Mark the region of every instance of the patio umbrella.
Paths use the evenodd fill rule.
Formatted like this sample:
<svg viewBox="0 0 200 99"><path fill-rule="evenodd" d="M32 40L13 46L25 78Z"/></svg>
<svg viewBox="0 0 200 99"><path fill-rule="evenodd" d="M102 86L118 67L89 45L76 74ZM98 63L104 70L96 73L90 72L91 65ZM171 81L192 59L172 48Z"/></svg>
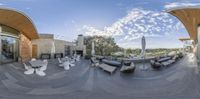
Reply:
<svg viewBox="0 0 200 99"><path fill-rule="evenodd" d="M142 47L142 51L141 54L144 59L145 54L146 44L146 42L145 37L143 35L141 42Z"/></svg>
<svg viewBox="0 0 200 99"><path fill-rule="evenodd" d="M141 50L141 56L143 59L143 65L142 69L145 70L148 68L146 67L144 61L145 63L145 56L146 50L145 52L146 48L146 41L144 35L141 40L142 50L141 48L142 52Z"/></svg>
<svg viewBox="0 0 200 99"><path fill-rule="evenodd" d="M94 41L92 41L92 50L91 53L93 57L95 54L95 48Z"/></svg>

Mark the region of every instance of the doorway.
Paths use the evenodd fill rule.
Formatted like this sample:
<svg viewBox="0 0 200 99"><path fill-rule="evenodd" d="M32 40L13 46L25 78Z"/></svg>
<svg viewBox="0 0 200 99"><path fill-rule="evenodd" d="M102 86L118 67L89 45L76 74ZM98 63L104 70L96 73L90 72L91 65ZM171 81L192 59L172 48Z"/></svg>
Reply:
<svg viewBox="0 0 200 99"><path fill-rule="evenodd" d="M32 56L33 58L37 58L37 53L38 55L37 49L38 51L38 46L36 45L32 45Z"/></svg>

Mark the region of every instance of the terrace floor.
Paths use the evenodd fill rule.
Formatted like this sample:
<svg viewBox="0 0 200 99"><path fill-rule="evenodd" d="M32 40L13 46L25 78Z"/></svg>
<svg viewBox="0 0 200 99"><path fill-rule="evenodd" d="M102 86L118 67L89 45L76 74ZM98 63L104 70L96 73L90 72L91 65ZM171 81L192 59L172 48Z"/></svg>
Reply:
<svg viewBox="0 0 200 99"><path fill-rule="evenodd" d="M0 66L0 99L123 99L173 99L200 99L200 75L195 60L191 58L191 55L188 55L181 60L169 67L161 70L157 71L150 69L146 71L141 71L137 66L135 73L131 74L123 74L119 72L119 69L112 75L101 70L101 69L94 67L90 67L90 62L87 60L82 60L76 63L76 66L67 71L62 68L57 66L58 63L57 60L50 60L46 73L48 75L44 77L40 77L34 74L32 75L24 75L23 72L24 72L23 65L19 63L5 64L7 65ZM142 64L137 64L135 65L139 66ZM145 64L148 66L150 64Z"/></svg>

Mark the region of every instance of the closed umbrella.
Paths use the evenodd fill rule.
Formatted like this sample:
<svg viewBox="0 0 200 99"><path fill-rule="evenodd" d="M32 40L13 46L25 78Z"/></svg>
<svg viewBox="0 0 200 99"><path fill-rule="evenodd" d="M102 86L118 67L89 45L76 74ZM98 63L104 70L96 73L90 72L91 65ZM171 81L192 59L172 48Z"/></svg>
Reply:
<svg viewBox="0 0 200 99"><path fill-rule="evenodd" d="M141 56L143 60L143 65L142 69L145 70L148 68L145 66L145 56L146 50L145 52L146 48L146 41L144 35L141 40L142 50L141 48L142 52L141 50Z"/></svg>
<svg viewBox="0 0 200 99"><path fill-rule="evenodd" d="M92 50L91 53L93 57L95 54L95 48L94 41L92 41Z"/></svg>
<svg viewBox="0 0 200 99"><path fill-rule="evenodd" d="M145 55L146 45L146 41L144 35L142 38L142 43L141 41L142 46L142 50L141 54L143 58Z"/></svg>

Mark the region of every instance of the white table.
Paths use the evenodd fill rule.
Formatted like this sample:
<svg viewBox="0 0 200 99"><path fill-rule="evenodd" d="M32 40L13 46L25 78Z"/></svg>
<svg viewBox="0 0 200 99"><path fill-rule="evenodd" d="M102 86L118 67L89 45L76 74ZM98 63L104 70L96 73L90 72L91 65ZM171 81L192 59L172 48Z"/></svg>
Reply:
<svg viewBox="0 0 200 99"><path fill-rule="evenodd" d="M30 63L32 68L38 68L44 66L42 65L46 65L44 64L46 63L41 60L37 60L33 61L29 61L29 63Z"/></svg>

